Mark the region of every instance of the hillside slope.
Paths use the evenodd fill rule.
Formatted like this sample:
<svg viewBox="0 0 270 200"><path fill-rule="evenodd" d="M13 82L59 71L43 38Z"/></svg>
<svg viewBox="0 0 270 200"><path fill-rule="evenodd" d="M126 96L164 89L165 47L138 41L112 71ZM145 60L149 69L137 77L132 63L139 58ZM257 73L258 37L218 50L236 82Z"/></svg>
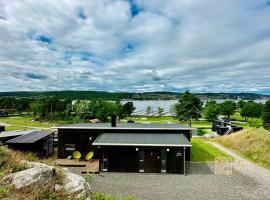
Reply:
<svg viewBox="0 0 270 200"><path fill-rule="evenodd" d="M223 136L216 138L215 141L220 143L225 146L234 150L246 158L260 165L270 169L270 133L263 129L249 128L251 129L247 129L243 130L231 135Z"/></svg>

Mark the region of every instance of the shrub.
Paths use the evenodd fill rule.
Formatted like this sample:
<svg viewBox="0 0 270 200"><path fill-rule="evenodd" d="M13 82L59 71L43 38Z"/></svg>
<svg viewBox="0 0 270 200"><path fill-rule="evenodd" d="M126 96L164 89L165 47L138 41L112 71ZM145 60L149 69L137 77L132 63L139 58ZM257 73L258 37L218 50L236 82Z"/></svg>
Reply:
<svg viewBox="0 0 270 200"><path fill-rule="evenodd" d="M126 200L133 200L133 197L131 196L127 196L123 199Z"/></svg>
<svg viewBox="0 0 270 200"><path fill-rule="evenodd" d="M0 187L0 198L6 197L9 193L9 190L6 188Z"/></svg>
<svg viewBox="0 0 270 200"><path fill-rule="evenodd" d="M95 196L95 200L117 200L117 198L112 196L108 196L102 193L96 193Z"/></svg>
<svg viewBox="0 0 270 200"><path fill-rule="evenodd" d="M86 182L88 182L90 184L92 182L93 178L94 177L90 174L86 175L85 178Z"/></svg>
<svg viewBox="0 0 270 200"><path fill-rule="evenodd" d="M201 128L198 128L197 130L197 134L198 136L202 136L206 134L207 132L207 131Z"/></svg>

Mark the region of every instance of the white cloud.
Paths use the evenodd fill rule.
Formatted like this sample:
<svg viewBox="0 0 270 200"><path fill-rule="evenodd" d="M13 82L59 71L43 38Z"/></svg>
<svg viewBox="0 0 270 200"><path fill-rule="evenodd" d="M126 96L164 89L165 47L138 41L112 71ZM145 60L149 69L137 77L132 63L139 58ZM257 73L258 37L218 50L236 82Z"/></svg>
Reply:
<svg viewBox="0 0 270 200"><path fill-rule="evenodd" d="M197 92L217 92L221 91L270 93L270 26L268 21L270 17L270 8L266 1L228 0L217 1L211 0L188 0L180 1L176 0L166 1L162 0L134 1L136 5L136 16L131 12L133 8L129 1L121 0L73 0L69 1L63 0L54 1L50 0L39 1L31 0L18 1L12 0L1 0L0 5L0 71L3 75L0 80L0 91L29 90L58 90L71 89L121 91L155 91L159 90L178 91L188 89Z"/></svg>

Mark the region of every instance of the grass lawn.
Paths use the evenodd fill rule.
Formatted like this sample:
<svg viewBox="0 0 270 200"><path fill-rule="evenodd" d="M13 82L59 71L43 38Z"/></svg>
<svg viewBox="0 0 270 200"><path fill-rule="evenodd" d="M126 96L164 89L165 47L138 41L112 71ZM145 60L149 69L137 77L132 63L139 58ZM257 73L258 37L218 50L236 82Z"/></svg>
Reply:
<svg viewBox="0 0 270 200"><path fill-rule="evenodd" d="M0 118L0 122L6 123L12 127L9 128L15 130L20 127L22 128L26 128L23 126L28 126L44 128L49 128L53 125L51 124L46 122L44 123L32 121L34 119L30 117L21 116L17 116L15 117L2 117Z"/></svg>
<svg viewBox="0 0 270 200"><path fill-rule="evenodd" d="M233 158L227 154L218 149L206 141L203 140L198 138L193 138L191 142L192 146L191 151L191 161L196 162L200 162L215 161L215 158L219 158L228 160L232 160Z"/></svg>
<svg viewBox="0 0 270 200"><path fill-rule="evenodd" d="M136 122L142 122L146 123L161 124L174 123L178 123L184 125L188 125L188 122L179 122L179 120L178 119L171 116L151 117L153 116L139 116L135 117L131 117L126 119L128 120L132 120ZM211 128L212 124L206 121L192 121L192 127L197 128Z"/></svg>
<svg viewBox="0 0 270 200"><path fill-rule="evenodd" d="M251 128L226 136L222 136L215 139L215 141L216 141L225 146L235 151L239 154L248 159L252 161L269 169L270 169L270 133L264 129L262 128Z"/></svg>

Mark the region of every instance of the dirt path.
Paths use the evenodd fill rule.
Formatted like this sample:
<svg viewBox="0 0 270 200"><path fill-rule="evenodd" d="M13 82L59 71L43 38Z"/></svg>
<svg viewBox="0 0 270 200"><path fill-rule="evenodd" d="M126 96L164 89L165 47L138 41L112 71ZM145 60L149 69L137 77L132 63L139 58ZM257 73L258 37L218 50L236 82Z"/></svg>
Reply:
<svg viewBox="0 0 270 200"><path fill-rule="evenodd" d="M250 177L254 178L259 182L263 184L268 184L270 189L270 170L267 169L256 164L252 162L247 160L231 150L217 143L213 142L211 142L212 145L221 150L225 152L234 158L233 167L236 170Z"/></svg>

